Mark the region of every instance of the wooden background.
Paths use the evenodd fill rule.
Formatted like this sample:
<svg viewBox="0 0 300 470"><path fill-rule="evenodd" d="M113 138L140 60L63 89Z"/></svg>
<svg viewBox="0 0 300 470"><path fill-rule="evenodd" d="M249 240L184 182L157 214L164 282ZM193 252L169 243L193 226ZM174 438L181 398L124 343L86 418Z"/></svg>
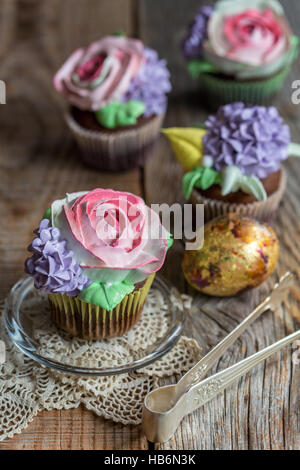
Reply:
<svg viewBox="0 0 300 470"><path fill-rule="evenodd" d="M7 104L0 107L0 294L3 298L22 273L26 249L32 238L32 230L38 223L41 214L52 200L63 197L63 193L104 186L131 191L144 196L148 203L181 201L181 169L173 159L169 148L162 137L153 158L142 172L137 170L120 174L101 174L84 167L78 159L78 152L63 122L61 111L64 103L52 88L52 76L73 49L121 28L129 35L138 36L168 59L174 88L165 125L187 125L203 121L206 115L196 94L198 84L188 78L177 47L186 25L200 5L213 2L193 0L0 0L0 78L7 83ZM173 439L158 448L167 449L300 449L300 366L292 362L293 348L287 349L269 359L214 400L184 420ZM201 296L196 297L192 317L188 320L187 334L195 337L205 352L230 331L270 289L280 273L290 268L297 276L297 282L287 302L274 313L268 312L250 328L222 359L214 370L228 366L298 328L300 323L299 250L300 224L300 160L288 162L289 186L277 218L276 228L281 244L281 260L276 274L261 287L237 298L219 301ZM146 449L148 445L140 427L125 427L96 417L90 412L80 408L76 410L42 412L23 433L0 444L0 449ZM300 107L291 104L291 82L300 78L300 66L298 61L276 104L292 130L293 140L300 142ZM177 242L162 272L182 291L196 295L185 283L180 268L183 247ZM284 0L284 4L294 31L300 35L300 0Z"/></svg>

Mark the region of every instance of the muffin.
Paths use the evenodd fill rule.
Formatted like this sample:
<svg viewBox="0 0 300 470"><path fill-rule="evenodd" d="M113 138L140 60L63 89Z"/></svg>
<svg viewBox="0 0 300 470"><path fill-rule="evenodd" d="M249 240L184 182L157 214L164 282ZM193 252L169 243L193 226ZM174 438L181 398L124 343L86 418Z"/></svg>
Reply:
<svg viewBox="0 0 300 470"><path fill-rule="evenodd" d="M171 236L160 223L159 216L146 205L142 199L130 193L114 191L109 189L96 189L92 191L67 194L64 199L54 201L42 218L38 229L34 232L37 236L28 248L33 255L25 261L25 270L34 280L34 287L48 294L52 319L58 327L74 336L93 340L123 335L137 323L140 317L146 297L156 272L160 269L164 262L167 250L172 244Z"/></svg>
<svg viewBox="0 0 300 470"><path fill-rule="evenodd" d="M267 104L276 93L280 91L294 61L297 57L299 40L292 32L281 4L276 0L254 0L250 2L243 0L218 0L214 6L202 7L197 13L193 22L189 27L187 34L182 43L183 54L188 63L188 70L191 76L196 79L200 78L201 90L209 106L215 108L222 104L238 101L243 101L248 104Z"/></svg>
<svg viewBox="0 0 300 470"><path fill-rule="evenodd" d="M289 128L283 121L275 107L252 106L239 102L220 107L216 115L209 116L202 128L170 128L163 131L170 141L176 157L186 172L183 178L183 189L185 198L195 204L204 204L205 220L210 220L215 217L233 212L248 215L263 221L271 220L278 207L286 187L287 177L284 168L280 165L291 154L300 156L300 150L299 145L290 143L290 133Z"/></svg>
<svg viewBox="0 0 300 470"><path fill-rule="evenodd" d="M144 46L140 40L117 36L108 36L93 43L89 47L76 50L59 69L54 78L54 85L57 91L63 95L69 105L69 110L66 115L66 121L80 148L83 161L90 166L104 171L121 171L143 166L158 137L167 106L167 93L171 91L170 76L165 60L160 60L156 51Z"/></svg>

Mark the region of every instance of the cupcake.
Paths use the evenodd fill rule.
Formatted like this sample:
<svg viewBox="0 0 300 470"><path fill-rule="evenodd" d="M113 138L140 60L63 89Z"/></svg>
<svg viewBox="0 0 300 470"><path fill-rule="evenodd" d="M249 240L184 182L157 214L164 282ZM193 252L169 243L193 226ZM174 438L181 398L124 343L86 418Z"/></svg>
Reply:
<svg viewBox="0 0 300 470"><path fill-rule="evenodd" d="M25 270L34 280L34 287L48 294L52 319L58 327L74 336L89 339L100 339L123 335L138 322L149 290L155 274L163 265L167 250L172 243L170 235L162 226L158 215L146 205L142 199L130 193L113 191L109 189L96 189L89 192L82 192L67 194L65 199L54 201L42 218L38 229L34 232L37 236L28 248L33 255L25 261Z"/></svg>
<svg viewBox="0 0 300 470"><path fill-rule="evenodd" d="M220 107L216 115L209 116L202 128L170 128L163 131L170 141L176 157L186 172L183 178L183 189L185 198L195 204L204 204L205 217L206 221L218 216L234 212L248 215L263 221L270 220L277 209L285 191L287 179L286 173L281 164L289 155L300 156L300 145L290 143L290 133L289 128L283 121L275 107L252 106L239 102Z"/></svg>
<svg viewBox="0 0 300 470"><path fill-rule="evenodd" d="M202 7L197 13L193 22L189 27L187 34L182 43L183 54L188 63L188 71L192 77L201 80L201 89L209 104L214 107L236 101L242 101L248 104L265 104L281 89L293 62L297 58L299 39L293 35L281 4L276 0L254 0L250 2L243 0L218 0L213 7Z"/></svg>
<svg viewBox="0 0 300 470"><path fill-rule="evenodd" d="M159 134L167 106L167 93L171 91L170 76L165 60L160 60L156 51L144 46L140 40L117 36L108 36L93 43L89 47L76 50L59 69L54 78L54 85L57 91L65 97L70 107L66 117L66 121L81 150L82 158L85 163L100 170L120 171L142 166L150 153Z"/></svg>

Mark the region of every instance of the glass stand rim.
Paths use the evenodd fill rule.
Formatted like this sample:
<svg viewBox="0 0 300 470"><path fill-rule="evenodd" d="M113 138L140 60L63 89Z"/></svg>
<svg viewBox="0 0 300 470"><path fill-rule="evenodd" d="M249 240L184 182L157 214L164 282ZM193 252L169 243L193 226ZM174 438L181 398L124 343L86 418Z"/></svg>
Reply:
<svg viewBox="0 0 300 470"><path fill-rule="evenodd" d="M9 336L16 347L24 354L36 362L42 365L63 373L72 374L83 376L108 376L121 374L131 372L148 366L159 359L173 348L178 341L182 333L185 323L185 313L180 294L169 282L160 276L156 275L151 289L158 289L163 296L169 307L170 319L170 324L165 335L160 338L145 350L143 355L129 363L114 367L104 368L82 367L54 360L44 355L39 354L37 350L38 342L27 333L22 326L22 319L20 311L22 304L26 297L34 289L33 278L26 276L19 280L12 288L6 300L4 308L4 323ZM175 296L176 302L171 302L171 296Z"/></svg>

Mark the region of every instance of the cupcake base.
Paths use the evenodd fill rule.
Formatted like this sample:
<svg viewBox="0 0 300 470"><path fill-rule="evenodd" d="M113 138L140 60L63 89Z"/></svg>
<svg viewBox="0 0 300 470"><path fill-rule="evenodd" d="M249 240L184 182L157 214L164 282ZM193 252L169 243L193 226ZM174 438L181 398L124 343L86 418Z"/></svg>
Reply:
<svg viewBox="0 0 300 470"><path fill-rule="evenodd" d="M215 111L219 106L230 103L237 102L244 102L245 104L266 105L270 104L275 95L279 93L290 70L290 67L286 67L277 74L267 78L259 80L249 80L245 81L239 80L235 80L225 76L220 76L209 73L202 73L199 80L200 80L201 92L203 95L203 99L208 108Z"/></svg>
<svg viewBox="0 0 300 470"><path fill-rule="evenodd" d="M146 298L154 278L155 274L151 274L147 279L142 286L136 287L134 291L126 296L113 310L109 311L93 304L87 303L81 300L77 297L70 297L64 294L49 294L50 311L52 319L57 326L63 330L75 336L86 339L93 340L104 339L123 335L133 327L139 321Z"/></svg>
<svg viewBox="0 0 300 470"><path fill-rule="evenodd" d="M84 127L74 116L74 113L70 111L65 116L67 124L80 148L82 161L89 166L102 171L124 171L143 166L148 158L151 154L159 134L164 118L164 114L145 119L138 125L114 130L108 130L104 129L99 126L99 130Z"/></svg>
<svg viewBox="0 0 300 470"><path fill-rule="evenodd" d="M198 204L204 204L204 213L205 223L219 216L223 216L232 213L237 213L249 216L263 222L269 222L273 219L285 191L287 183L287 175L285 169L281 168L281 176L278 188L275 192L268 197L266 201L257 201L246 204L242 204L213 199L205 197L196 189L194 189L191 195L190 202L195 205Z"/></svg>

